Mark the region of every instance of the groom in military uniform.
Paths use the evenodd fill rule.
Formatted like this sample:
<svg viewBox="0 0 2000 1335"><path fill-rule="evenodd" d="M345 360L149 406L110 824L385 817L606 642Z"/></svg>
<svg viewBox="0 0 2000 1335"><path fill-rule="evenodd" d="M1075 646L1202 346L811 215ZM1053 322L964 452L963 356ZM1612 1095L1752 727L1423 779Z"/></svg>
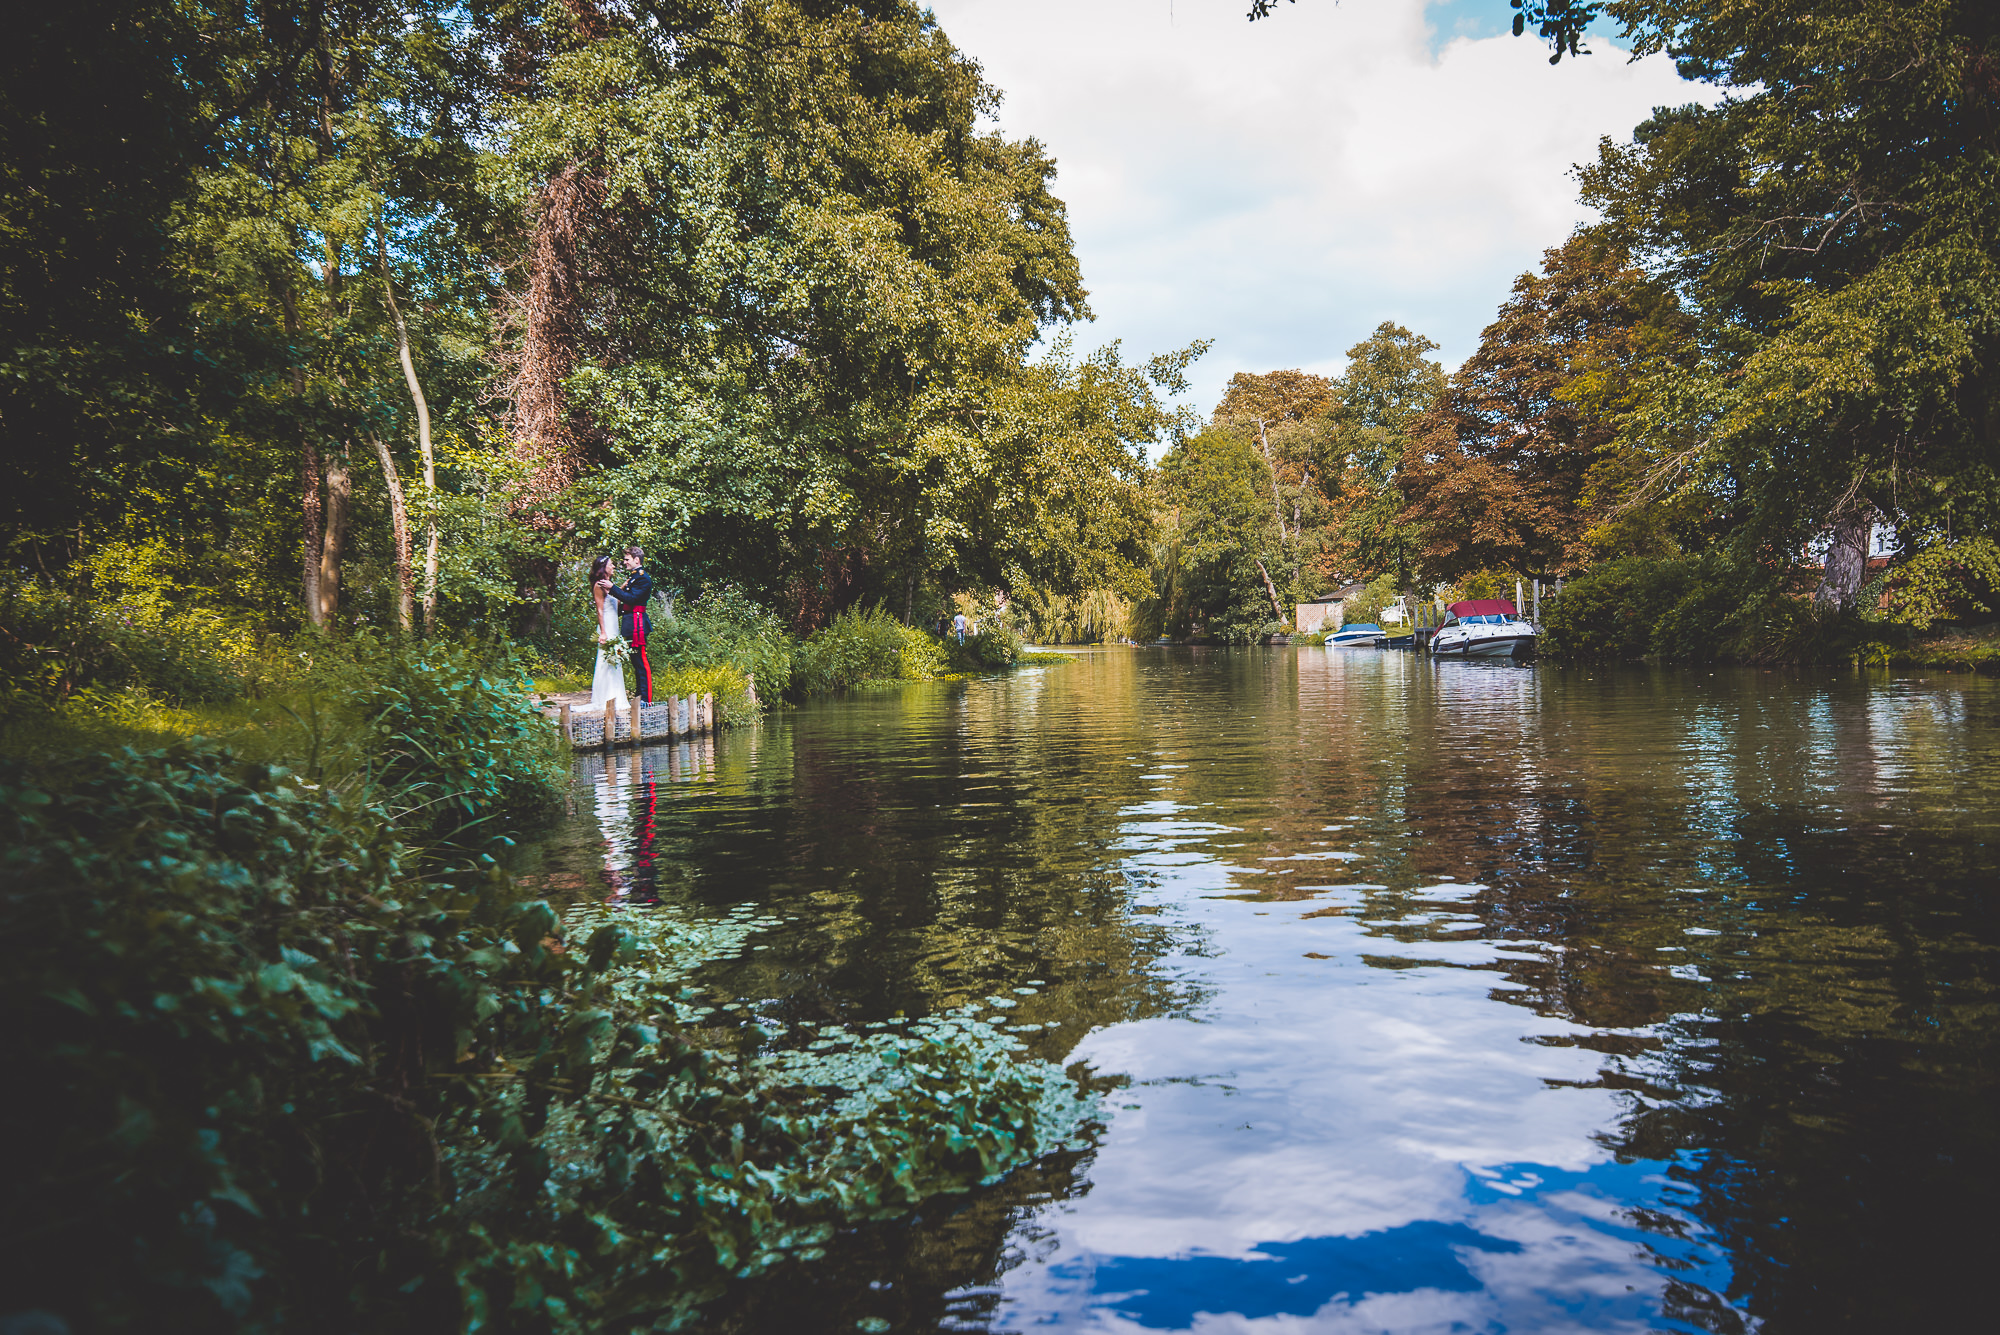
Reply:
<svg viewBox="0 0 2000 1335"><path fill-rule="evenodd" d="M626 549L623 564L629 576L624 587L610 589L610 595L618 601L620 634L631 647L634 660L638 699L649 704L653 698L652 673L647 653L647 637L651 627L646 605L653 594L653 580L642 568L644 554L641 547L634 545Z"/></svg>

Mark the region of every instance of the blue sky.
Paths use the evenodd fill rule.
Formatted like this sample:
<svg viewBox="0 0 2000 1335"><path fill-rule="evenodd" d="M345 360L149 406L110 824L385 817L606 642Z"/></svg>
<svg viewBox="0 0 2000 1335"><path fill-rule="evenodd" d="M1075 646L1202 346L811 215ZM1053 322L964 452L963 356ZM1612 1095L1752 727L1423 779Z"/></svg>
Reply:
<svg viewBox="0 0 2000 1335"><path fill-rule="evenodd" d="M1215 345L1195 369L1193 403L1207 412L1234 371L1297 368L1337 375L1346 349L1387 319L1435 339L1448 369L1467 357L1515 278L1589 215L1577 200L1572 165L1594 156L1600 135L1622 140L1653 107L1700 97L1661 57L1635 63L1602 36L1591 41L1595 54L1551 67L1538 41L1512 38L1507 0L1300 0L1257 25L1244 22L1245 0L934 0L933 10L949 35L1005 94L998 124L1011 135L1041 139L1058 162L1057 193L1066 201L1096 320L1074 332L1080 350L1120 339L1129 361L1208 337Z"/></svg>

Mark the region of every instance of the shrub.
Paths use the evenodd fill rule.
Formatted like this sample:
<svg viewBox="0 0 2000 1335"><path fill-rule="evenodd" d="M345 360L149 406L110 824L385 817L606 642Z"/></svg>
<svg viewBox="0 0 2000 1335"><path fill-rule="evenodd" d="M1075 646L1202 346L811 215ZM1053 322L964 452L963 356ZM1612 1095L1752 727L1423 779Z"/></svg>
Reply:
<svg viewBox="0 0 2000 1335"><path fill-rule="evenodd" d="M176 611L153 600L124 604L103 602L78 591L59 590L42 581L15 579L0 586L0 666L11 686L6 698L10 715L25 709L57 707L78 692L93 689L112 694L135 687L152 699L174 706L225 701L241 695L256 648L255 638L242 624L212 610L197 608Z"/></svg>
<svg viewBox="0 0 2000 1335"><path fill-rule="evenodd" d="M1382 575L1369 582L1362 591L1343 606L1342 624L1381 624L1383 610L1395 602L1400 595L1394 575Z"/></svg>
<svg viewBox="0 0 2000 1335"><path fill-rule="evenodd" d="M943 675L948 668L944 648L927 633L903 624L879 605L868 609L852 609L837 616L799 650L793 674L793 691L801 695L839 690L866 680L921 680Z"/></svg>
<svg viewBox="0 0 2000 1335"><path fill-rule="evenodd" d="M749 680L745 674L732 665L722 664L700 667L678 667L654 671L655 698L710 694L714 696L718 726L734 726L754 720L761 713L761 705L751 701Z"/></svg>
<svg viewBox="0 0 2000 1335"><path fill-rule="evenodd" d="M0 874L9 930L24 934L6 972L9 1143L36 1145L38 1165L6 1176L5 1218L33 1222L0 1256L10 1304L49 1308L85 1329L229 1329L319 1303L355 1309L341 1272L373 1249L393 1286L424 1270L426 1249L368 1222L375 1212L403 1218L423 1179L394 1171L429 1158L428 1138L391 1092L409 1088L427 1031L443 1047L474 1021L475 994L440 989L426 930L395 904L402 855L384 827L333 795L306 789L274 766L238 766L214 751L183 749L168 753L91 757L48 775L0 762L8 850ZM394 1049L372 1044L364 1020L376 964L417 966L392 988L402 1014L423 1017ZM415 1296L419 1313L446 1292Z"/></svg>
<svg viewBox="0 0 2000 1335"><path fill-rule="evenodd" d="M1566 582L1560 597L1544 605L1540 650L1549 657L1593 661L1637 661L1654 652L1654 635L1658 619L1672 609L1687 592L1692 581L1692 564L1633 556L1610 561Z"/></svg>
<svg viewBox="0 0 2000 1335"><path fill-rule="evenodd" d="M975 670L992 670L1011 666L1019 660L1026 641L1008 624L998 617L989 617L979 623L978 631L961 645L949 639L944 646L954 665Z"/></svg>
<svg viewBox="0 0 2000 1335"><path fill-rule="evenodd" d="M1990 612L2000 585L2000 542L1978 537L1944 544L1922 551L1894 571L1889 581L1889 620L1922 632L1959 614Z"/></svg>
<svg viewBox="0 0 2000 1335"><path fill-rule="evenodd" d="M1855 615L1825 613L1810 599L1787 594L1778 570L1740 565L1717 556L1669 559L1627 557L1609 562L1567 582L1560 598L1544 604L1542 652L1554 658L1587 661L1614 661L1795 663L1851 660L1872 637L1871 629Z"/></svg>
<svg viewBox="0 0 2000 1335"><path fill-rule="evenodd" d="M368 734L368 757L373 779L395 808L400 825L412 836L460 846L482 846L505 830L540 825L567 786L567 757L558 732L529 695L522 669L506 646L357 639L353 660L362 675L351 702Z"/></svg>
<svg viewBox="0 0 2000 1335"><path fill-rule="evenodd" d="M672 616L658 615L647 651L657 674L664 669L692 669L725 666L734 669L739 678L754 675L759 698L778 699L790 688L797 643L777 617L733 587L712 588L675 609ZM743 711L748 712L747 691L739 696Z"/></svg>

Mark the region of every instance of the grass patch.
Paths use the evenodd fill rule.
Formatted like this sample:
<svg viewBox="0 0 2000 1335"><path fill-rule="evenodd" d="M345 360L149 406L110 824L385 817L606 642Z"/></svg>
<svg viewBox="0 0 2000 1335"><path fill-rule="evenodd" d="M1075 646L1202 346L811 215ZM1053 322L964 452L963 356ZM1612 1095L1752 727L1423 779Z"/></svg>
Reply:
<svg viewBox="0 0 2000 1335"><path fill-rule="evenodd" d="M1916 637L1901 645L1879 642L1869 646L1869 651L1858 657L1866 664L1903 668L1938 668L1984 672L2000 672L2000 624L1982 626L1947 630Z"/></svg>

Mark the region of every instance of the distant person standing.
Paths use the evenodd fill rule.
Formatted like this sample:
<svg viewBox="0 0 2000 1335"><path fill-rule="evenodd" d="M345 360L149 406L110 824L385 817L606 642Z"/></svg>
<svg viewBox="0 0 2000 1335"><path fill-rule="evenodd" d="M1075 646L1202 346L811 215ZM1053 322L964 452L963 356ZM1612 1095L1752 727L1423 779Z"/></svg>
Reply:
<svg viewBox="0 0 2000 1335"><path fill-rule="evenodd" d="M968 625L967 617L961 612L953 617L953 629L957 642L962 645L965 641Z"/></svg>

